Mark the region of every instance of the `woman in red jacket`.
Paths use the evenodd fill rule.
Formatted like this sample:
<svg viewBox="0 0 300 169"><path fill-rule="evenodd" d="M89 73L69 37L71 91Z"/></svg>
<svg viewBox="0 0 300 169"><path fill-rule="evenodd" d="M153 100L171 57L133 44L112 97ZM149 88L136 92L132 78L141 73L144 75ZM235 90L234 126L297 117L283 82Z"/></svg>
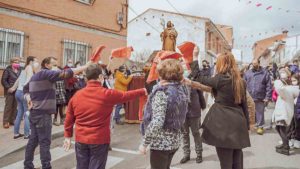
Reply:
<svg viewBox="0 0 300 169"><path fill-rule="evenodd" d="M141 89L124 92L103 88L102 84L104 80L101 68L96 64L92 64L86 69L87 86L75 94L70 101L66 114L65 127L65 134L64 149L69 150L71 143L71 138L73 135L73 127L76 123L75 133L76 131L75 144L77 164L77 168L83 169L94 168L104 169L105 167L108 154L108 150L110 142L110 120L113 108L113 105L127 102L138 97L147 95L146 89Z"/></svg>

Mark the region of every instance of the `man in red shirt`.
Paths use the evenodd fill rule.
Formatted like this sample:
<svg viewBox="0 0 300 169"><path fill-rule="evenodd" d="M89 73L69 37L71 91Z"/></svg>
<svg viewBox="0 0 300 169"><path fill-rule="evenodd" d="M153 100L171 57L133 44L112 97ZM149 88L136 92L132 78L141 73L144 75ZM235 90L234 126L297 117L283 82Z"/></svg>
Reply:
<svg viewBox="0 0 300 169"><path fill-rule="evenodd" d="M75 130L76 134L75 138L76 144L75 144L77 164L77 168L82 169L94 168L101 169L105 169L110 141L110 120L114 104L124 103L139 97L147 95L146 89L141 89L123 92L107 89L101 86L104 80L101 69L97 64L92 64L86 69L87 86L75 94L70 101L66 115L64 136L65 136L64 146L65 150L69 150L71 143L71 138L73 135L73 130L74 122L76 126Z"/></svg>

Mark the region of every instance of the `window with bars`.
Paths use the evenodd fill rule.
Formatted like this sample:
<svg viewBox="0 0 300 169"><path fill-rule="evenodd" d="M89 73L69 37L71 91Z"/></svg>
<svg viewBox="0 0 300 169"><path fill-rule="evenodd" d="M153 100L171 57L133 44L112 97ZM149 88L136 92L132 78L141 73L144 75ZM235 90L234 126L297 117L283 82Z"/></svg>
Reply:
<svg viewBox="0 0 300 169"><path fill-rule="evenodd" d="M24 32L17 31L15 30L0 28L0 68L5 68L10 63L10 59L14 57L23 57L23 52L24 36Z"/></svg>
<svg viewBox="0 0 300 169"><path fill-rule="evenodd" d="M64 52L63 55L63 60L64 66L70 58L71 59L72 59L74 63L78 61L80 61L82 65L86 63L88 59L89 49L89 45L86 43L73 41L71 40L64 40L63 43Z"/></svg>

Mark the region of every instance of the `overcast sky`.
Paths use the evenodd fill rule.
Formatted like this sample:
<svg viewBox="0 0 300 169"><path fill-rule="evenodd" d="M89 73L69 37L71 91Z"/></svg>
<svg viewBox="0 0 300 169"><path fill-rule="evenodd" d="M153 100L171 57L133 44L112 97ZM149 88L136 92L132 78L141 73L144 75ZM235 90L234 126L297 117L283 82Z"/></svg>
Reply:
<svg viewBox="0 0 300 169"><path fill-rule="evenodd" d="M289 29L289 36L300 34L300 0L252 0L250 4L247 3L251 0L176 0L169 0L179 12L197 16L208 17L215 23L229 25L233 26L234 30L234 35L236 47L243 50L246 56L244 56L247 61L251 60L252 57L251 48L247 47L240 47L240 45L253 45L254 42L261 39L278 34L282 32L282 28ZM153 8L166 10L176 12L176 10L165 0L129 0L129 4L134 11L138 14L142 13L149 8ZM136 14L129 10L129 19L136 17ZM266 10L267 6L272 6L272 10ZM255 5L259 3L263 4L259 8ZM289 12L285 11L289 10Z"/></svg>

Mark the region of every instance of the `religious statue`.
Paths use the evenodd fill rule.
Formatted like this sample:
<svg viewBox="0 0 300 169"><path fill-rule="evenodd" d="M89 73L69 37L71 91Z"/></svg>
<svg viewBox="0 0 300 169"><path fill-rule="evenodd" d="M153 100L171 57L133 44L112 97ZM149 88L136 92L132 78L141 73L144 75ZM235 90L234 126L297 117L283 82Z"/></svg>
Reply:
<svg viewBox="0 0 300 169"><path fill-rule="evenodd" d="M167 24L167 29L166 27L162 33L161 32L160 38L161 36L161 40L163 43L162 50L169 51L176 51L176 39L178 35L178 34L175 28L174 27L173 23L170 21L168 21Z"/></svg>

